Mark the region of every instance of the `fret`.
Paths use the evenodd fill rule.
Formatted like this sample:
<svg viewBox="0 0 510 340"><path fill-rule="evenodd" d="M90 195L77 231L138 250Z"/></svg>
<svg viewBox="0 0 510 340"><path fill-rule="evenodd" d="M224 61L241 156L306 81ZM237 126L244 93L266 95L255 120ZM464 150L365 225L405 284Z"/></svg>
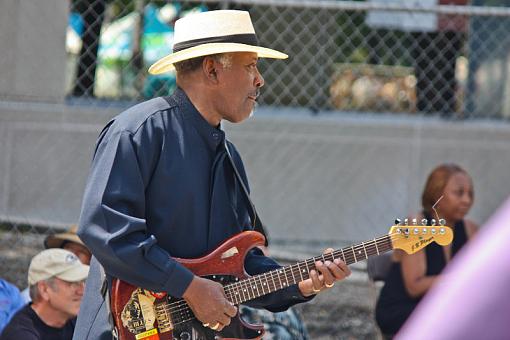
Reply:
<svg viewBox="0 0 510 340"><path fill-rule="evenodd" d="M260 278L259 279L259 280L262 291L262 295L264 295L267 293L264 290L265 281L264 283L262 280L262 276L260 275L255 276Z"/></svg>
<svg viewBox="0 0 510 340"><path fill-rule="evenodd" d="M252 282L253 280L253 284L257 292L257 297L261 296L260 291L259 293L258 285L256 283L256 277L251 280Z"/></svg>
<svg viewBox="0 0 510 340"><path fill-rule="evenodd" d="M378 255L380 255L379 249L378 248L376 239L374 237L374 242L377 254Z"/></svg>
<svg viewBox="0 0 510 340"><path fill-rule="evenodd" d="M346 260L345 259L345 255L343 251L343 249L340 249L342 253L343 262L347 264Z"/></svg>
<svg viewBox="0 0 510 340"><path fill-rule="evenodd" d="M245 294L247 295L248 299L247 297L247 300L245 296L245 301L247 301L251 299L250 296L248 289L248 287L246 281L243 281L243 286L242 284L243 290L243 296L245 292Z"/></svg>
<svg viewBox="0 0 510 340"><path fill-rule="evenodd" d="M353 253L354 258L354 262L357 262L356 254L355 253L354 246L351 246L351 249Z"/></svg>
<svg viewBox="0 0 510 340"><path fill-rule="evenodd" d="M284 287L284 283L281 278L281 271L278 269L275 271L278 279L279 286L277 286L279 290L280 289L283 287Z"/></svg>
<svg viewBox="0 0 510 340"><path fill-rule="evenodd" d="M270 293L271 291L271 289L267 273L265 273L264 276L264 283L267 289L267 292Z"/></svg>
<svg viewBox="0 0 510 340"><path fill-rule="evenodd" d="M291 272L293 281L294 284L298 282L296 279L294 275L294 271L293 266L292 264L290 267L291 268Z"/></svg>
<svg viewBox="0 0 510 340"><path fill-rule="evenodd" d="M234 294L233 297L232 297L235 303L238 304L240 303L240 297L238 289L238 287L234 287L233 294Z"/></svg>
<svg viewBox="0 0 510 340"><path fill-rule="evenodd" d="M362 242L362 245L365 253L365 257L367 260L368 257L366 249L364 242Z"/></svg>
<svg viewBox="0 0 510 340"><path fill-rule="evenodd" d="M285 267L284 269L282 269L283 274L285 275L285 279L287 286L288 287L289 287L288 276L286 272L286 271Z"/></svg>
<svg viewBox="0 0 510 340"><path fill-rule="evenodd" d="M273 282L273 285L274 289L272 290L273 292L277 290L276 288L276 286L277 288L276 283L274 279L273 272L272 270L270 273L271 278Z"/></svg>
<svg viewBox="0 0 510 340"><path fill-rule="evenodd" d="M300 263L298 262L297 264L299 273L301 278L301 281L305 281L304 280L300 267Z"/></svg>

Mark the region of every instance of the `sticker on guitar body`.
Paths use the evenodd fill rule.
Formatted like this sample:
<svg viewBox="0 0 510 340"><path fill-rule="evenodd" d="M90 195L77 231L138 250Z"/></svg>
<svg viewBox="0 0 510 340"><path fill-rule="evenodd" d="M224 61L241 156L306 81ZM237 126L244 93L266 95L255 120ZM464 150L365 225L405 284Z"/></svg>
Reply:
<svg viewBox="0 0 510 340"><path fill-rule="evenodd" d="M134 334L136 334L136 340L159 340L158 332L154 325L156 320L156 315L154 306L155 296L145 289L137 288L139 289L134 290L128 302L123 308L121 316L123 326L130 330Z"/></svg>

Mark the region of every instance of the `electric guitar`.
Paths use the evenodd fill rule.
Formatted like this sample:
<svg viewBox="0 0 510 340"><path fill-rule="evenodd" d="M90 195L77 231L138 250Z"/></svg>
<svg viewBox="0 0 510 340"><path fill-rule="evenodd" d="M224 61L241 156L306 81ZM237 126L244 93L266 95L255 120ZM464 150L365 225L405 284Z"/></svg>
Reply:
<svg viewBox="0 0 510 340"><path fill-rule="evenodd" d="M338 258L342 260L348 265L388 251L398 247L410 254L417 252L433 242L443 245L449 244L453 238L453 229L443 225L436 226L414 225L393 225L387 235L308 259L304 261L254 276L249 276L244 269L244 260L248 251L256 246L264 246L264 235L254 231L244 231L230 238L206 256L195 259L174 258L197 275L219 282L223 285L228 300L237 305L290 286L309 278L309 273L315 266L315 261L332 261ZM116 330L120 340L201 340L224 339L260 339L264 333L263 326L246 324L238 315L231 319L231 323L220 332L204 327L195 316L185 300L173 298L165 293L155 293L115 278L112 282L111 299L111 307Z"/></svg>

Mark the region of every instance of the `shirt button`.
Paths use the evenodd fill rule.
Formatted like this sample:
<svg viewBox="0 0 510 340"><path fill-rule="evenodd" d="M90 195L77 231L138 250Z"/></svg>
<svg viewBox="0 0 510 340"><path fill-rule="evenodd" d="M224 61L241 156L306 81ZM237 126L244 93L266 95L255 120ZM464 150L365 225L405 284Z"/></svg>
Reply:
<svg viewBox="0 0 510 340"><path fill-rule="evenodd" d="M217 139L221 138L220 137L219 133L214 133L213 132L212 137L217 140Z"/></svg>

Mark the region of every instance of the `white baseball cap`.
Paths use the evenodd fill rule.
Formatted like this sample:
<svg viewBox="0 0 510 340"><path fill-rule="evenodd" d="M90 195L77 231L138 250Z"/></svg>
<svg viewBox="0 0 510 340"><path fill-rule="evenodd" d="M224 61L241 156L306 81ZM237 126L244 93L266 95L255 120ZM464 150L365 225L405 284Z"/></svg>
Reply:
<svg viewBox="0 0 510 340"><path fill-rule="evenodd" d="M44 250L32 258L28 272L28 281L29 285L33 285L38 282L52 277L56 277L62 280L70 282L76 282L84 280L87 278L89 270L89 266L82 263L75 254L66 250L58 248L53 248Z"/></svg>

